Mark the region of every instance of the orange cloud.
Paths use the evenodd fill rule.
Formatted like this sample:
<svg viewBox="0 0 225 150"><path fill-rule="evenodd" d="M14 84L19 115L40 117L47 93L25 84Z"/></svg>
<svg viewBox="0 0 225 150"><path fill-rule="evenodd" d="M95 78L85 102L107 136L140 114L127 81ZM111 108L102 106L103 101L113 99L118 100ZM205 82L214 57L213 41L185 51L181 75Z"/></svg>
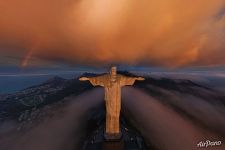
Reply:
<svg viewBox="0 0 225 150"><path fill-rule="evenodd" d="M114 63L135 64L147 64L174 67L189 65L200 65L225 64L225 46L223 42L225 35L225 14L221 12L225 7L225 0L200 0L196 1L184 0L157 0L159 1L145 0L140 1L132 0L97 0L93 1L85 0L32 0L28 1L24 0L9 0L0 2L0 8L1 12L0 17L0 47L5 44L15 50L11 51L10 55L29 53L31 47L37 47L32 52L33 57L56 60L74 64L93 64L97 65ZM6 50L1 48L0 54L10 53ZM29 64L29 60L27 60L25 64Z"/></svg>

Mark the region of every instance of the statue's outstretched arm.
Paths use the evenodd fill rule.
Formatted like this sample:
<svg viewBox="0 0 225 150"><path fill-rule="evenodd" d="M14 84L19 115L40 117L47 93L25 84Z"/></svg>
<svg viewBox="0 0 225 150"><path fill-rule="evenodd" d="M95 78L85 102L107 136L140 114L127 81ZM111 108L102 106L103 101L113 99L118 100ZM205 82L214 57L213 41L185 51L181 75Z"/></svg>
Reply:
<svg viewBox="0 0 225 150"><path fill-rule="evenodd" d="M133 77L121 76L121 84L120 82L121 86L129 85L133 85L136 80L142 81L145 80L143 77Z"/></svg>
<svg viewBox="0 0 225 150"><path fill-rule="evenodd" d="M135 79L140 81L144 81L146 79L142 77L136 77Z"/></svg>
<svg viewBox="0 0 225 150"><path fill-rule="evenodd" d="M86 81L91 80L87 77L82 77L78 79L81 81Z"/></svg>
<svg viewBox="0 0 225 150"><path fill-rule="evenodd" d="M81 81L90 81L90 83L94 86L104 86L104 76L96 76L98 77L93 77L87 78L89 77L82 77L78 79Z"/></svg>

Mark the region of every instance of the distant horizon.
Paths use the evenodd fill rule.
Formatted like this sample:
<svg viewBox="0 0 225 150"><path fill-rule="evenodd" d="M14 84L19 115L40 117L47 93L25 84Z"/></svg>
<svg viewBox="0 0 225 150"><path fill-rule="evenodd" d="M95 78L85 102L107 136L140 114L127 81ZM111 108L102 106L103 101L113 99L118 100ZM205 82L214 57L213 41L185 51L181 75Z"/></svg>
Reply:
<svg viewBox="0 0 225 150"><path fill-rule="evenodd" d="M0 66L0 75L17 73L25 74L32 73L30 74L54 73L67 72L65 73L74 72L84 72L88 71L93 72L108 72L108 71L110 67L108 66L101 67L81 66L80 67L62 66L54 67L44 66L26 67L22 68L14 65L15 66ZM146 66L137 66L123 65L119 65L117 66L118 70L137 71L145 71L162 72L160 71L167 72L202 72L206 71L210 72L216 72L220 71L221 72L225 71L225 65L207 66L184 67L180 68L166 68L162 67Z"/></svg>
<svg viewBox="0 0 225 150"><path fill-rule="evenodd" d="M12 72L7 74L1 73L0 74L0 94L7 94L13 93L26 88L40 84L44 82L53 77L60 77L66 79L72 79L81 75L86 72L91 73L96 73L98 74L107 72L109 71L100 70L96 71L90 70L51 70L50 72L46 72L46 69L45 71L41 73L41 71L33 72ZM194 71L189 71L191 70L184 71L180 71L152 70L146 70L138 68L140 69L138 70L129 70L129 72L136 74L149 76L156 78L163 78L182 79L186 79L195 81L203 81L209 78L211 80L213 80L209 82L214 82L218 85L216 86L224 85L225 83L225 71L214 71L205 71L207 70L201 71L198 70Z"/></svg>

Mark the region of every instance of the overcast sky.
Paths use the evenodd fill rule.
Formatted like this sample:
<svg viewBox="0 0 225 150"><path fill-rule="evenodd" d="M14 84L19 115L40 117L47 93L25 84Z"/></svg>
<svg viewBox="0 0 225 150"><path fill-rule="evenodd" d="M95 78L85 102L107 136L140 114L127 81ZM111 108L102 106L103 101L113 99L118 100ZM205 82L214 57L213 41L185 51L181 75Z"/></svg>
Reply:
<svg viewBox="0 0 225 150"><path fill-rule="evenodd" d="M0 66L19 66L23 67L40 66L60 66L61 64L71 66L104 66L110 64L122 64L132 66L138 65L151 66L170 68L199 66L220 66L225 64L225 0L156 0L143 0L139 1L135 0L28 0L0 0Z"/></svg>

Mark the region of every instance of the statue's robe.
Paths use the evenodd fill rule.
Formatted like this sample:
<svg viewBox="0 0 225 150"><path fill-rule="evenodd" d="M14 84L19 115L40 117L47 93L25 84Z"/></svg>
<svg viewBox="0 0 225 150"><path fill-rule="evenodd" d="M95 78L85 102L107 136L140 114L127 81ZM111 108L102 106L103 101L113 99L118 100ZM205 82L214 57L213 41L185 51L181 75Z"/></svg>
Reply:
<svg viewBox="0 0 225 150"><path fill-rule="evenodd" d="M120 132L120 126L119 122L121 106L121 87L124 86L129 85L133 85L136 79L137 78L132 77L128 77L121 75L117 74L116 76L116 80L114 81L113 82L110 78L110 74L106 74L108 75L105 75L89 78L89 80L93 86L100 86L104 87L105 91L105 95L106 111L106 134L119 134Z"/></svg>

